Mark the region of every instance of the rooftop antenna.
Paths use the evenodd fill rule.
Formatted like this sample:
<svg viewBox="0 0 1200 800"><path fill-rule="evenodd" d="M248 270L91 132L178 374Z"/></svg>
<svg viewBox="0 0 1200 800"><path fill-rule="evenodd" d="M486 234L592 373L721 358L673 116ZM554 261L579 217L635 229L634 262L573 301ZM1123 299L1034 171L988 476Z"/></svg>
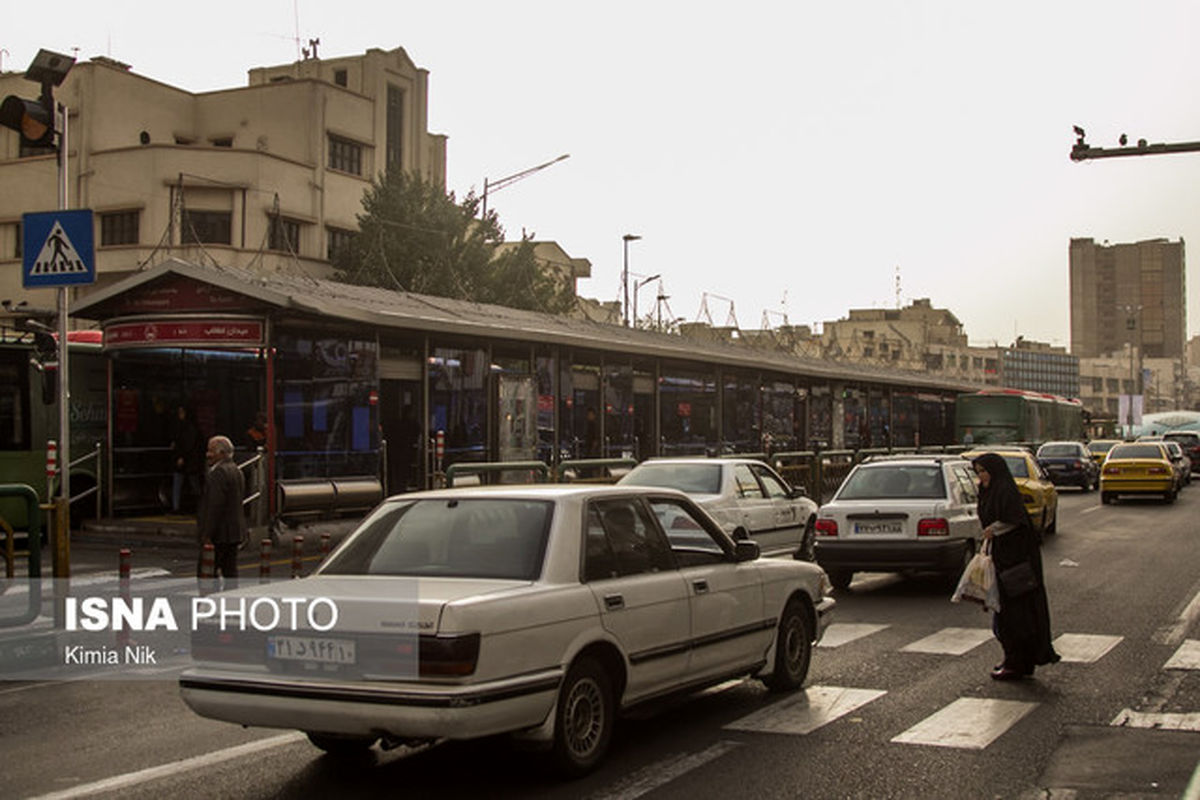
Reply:
<svg viewBox="0 0 1200 800"><path fill-rule="evenodd" d="M294 24L295 32L294 41L296 48L296 60L299 61L303 56L301 44L299 24L299 0L294 0L293 4L294 8Z"/></svg>
<svg viewBox="0 0 1200 800"><path fill-rule="evenodd" d="M901 297L901 277L900 268L897 264L895 268L895 305L897 310L901 309L902 302Z"/></svg>

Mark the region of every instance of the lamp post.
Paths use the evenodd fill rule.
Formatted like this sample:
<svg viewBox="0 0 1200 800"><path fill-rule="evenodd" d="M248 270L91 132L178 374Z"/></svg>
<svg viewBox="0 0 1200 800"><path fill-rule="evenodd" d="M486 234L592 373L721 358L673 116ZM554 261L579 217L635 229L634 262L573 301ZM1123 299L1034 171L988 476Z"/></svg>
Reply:
<svg viewBox="0 0 1200 800"><path fill-rule="evenodd" d="M659 273L636 282L633 294L633 326L635 329L639 327L638 322L638 294L641 288L652 281L662 277Z"/></svg>
<svg viewBox="0 0 1200 800"><path fill-rule="evenodd" d="M622 314L623 326L629 327L629 290L628 279L629 275L628 266L628 260L629 242L641 239L641 235L628 234L623 235L623 247L624 253L622 277L622 289L623 293Z"/></svg>
<svg viewBox="0 0 1200 800"><path fill-rule="evenodd" d="M1137 361L1141 361L1140 332L1137 317L1143 307L1142 305L1123 305L1122 309L1127 315L1126 328L1129 333L1128 337L1130 352L1130 384L1127 414L1127 436L1132 436L1135 416L1134 401L1135 392L1137 388L1137 374L1135 370L1135 353L1134 330L1138 332L1138 342L1136 346Z"/></svg>
<svg viewBox="0 0 1200 800"><path fill-rule="evenodd" d="M547 168L570 157L569 154L564 154L552 160L499 179L492 181L485 177L481 205L481 219L486 219L487 207L487 200L489 192L495 192L537 172Z"/></svg>

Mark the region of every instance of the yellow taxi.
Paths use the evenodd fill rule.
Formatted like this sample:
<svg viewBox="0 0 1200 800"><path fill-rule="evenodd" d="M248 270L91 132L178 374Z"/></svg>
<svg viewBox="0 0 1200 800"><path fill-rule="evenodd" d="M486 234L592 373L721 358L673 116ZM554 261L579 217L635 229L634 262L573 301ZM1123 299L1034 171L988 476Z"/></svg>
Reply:
<svg viewBox="0 0 1200 800"><path fill-rule="evenodd" d="M1088 442L1086 446L1093 460L1098 464L1102 465L1108 453L1115 445L1122 444L1124 440L1118 439L1095 439Z"/></svg>
<svg viewBox="0 0 1200 800"><path fill-rule="evenodd" d="M1004 458L1020 491L1025 508L1035 528L1044 534L1056 533L1058 498L1057 490L1037 461L1033 453L1022 447L1007 445L991 445L986 447L965 452L961 455L966 459L971 460L988 452L996 453Z"/></svg>
<svg viewBox="0 0 1200 800"><path fill-rule="evenodd" d="M1110 450L1102 466L1100 485L1102 502L1106 504L1115 502L1120 495L1140 494L1145 495L1161 495L1167 503L1174 502L1178 490L1174 467L1166 448L1162 442L1143 442L1121 443Z"/></svg>

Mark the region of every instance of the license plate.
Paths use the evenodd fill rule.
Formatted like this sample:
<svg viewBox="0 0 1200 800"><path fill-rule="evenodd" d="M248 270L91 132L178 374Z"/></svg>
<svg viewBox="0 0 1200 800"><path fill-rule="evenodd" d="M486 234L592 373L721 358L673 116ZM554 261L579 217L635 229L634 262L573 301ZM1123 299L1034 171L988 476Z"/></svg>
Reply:
<svg viewBox="0 0 1200 800"><path fill-rule="evenodd" d="M897 534L902 532L902 522L879 522L855 523L855 533L866 534Z"/></svg>
<svg viewBox="0 0 1200 800"><path fill-rule="evenodd" d="M1053 471L1062 471L1067 469L1067 465L1059 464L1051 464L1047 467Z"/></svg>
<svg viewBox="0 0 1200 800"><path fill-rule="evenodd" d="M351 640L316 637L284 636L268 637L267 647L268 656L273 659L332 664L354 664L356 655L355 650L355 642Z"/></svg>

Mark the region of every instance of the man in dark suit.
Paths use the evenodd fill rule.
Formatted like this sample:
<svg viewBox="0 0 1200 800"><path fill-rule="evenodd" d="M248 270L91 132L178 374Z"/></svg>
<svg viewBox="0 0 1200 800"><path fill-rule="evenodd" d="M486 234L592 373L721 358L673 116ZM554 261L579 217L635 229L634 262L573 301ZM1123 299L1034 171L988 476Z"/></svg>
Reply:
<svg viewBox="0 0 1200 800"><path fill-rule="evenodd" d="M248 535L242 504L245 493L244 477L233 459L234 448L230 438L223 436L214 436L209 440L206 455L209 467L198 508L197 519L197 530L200 545L213 542L215 554L215 572L224 578L226 589L235 584L237 577L237 554L240 542ZM198 577L203 580L202 567L198 566Z"/></svg>

